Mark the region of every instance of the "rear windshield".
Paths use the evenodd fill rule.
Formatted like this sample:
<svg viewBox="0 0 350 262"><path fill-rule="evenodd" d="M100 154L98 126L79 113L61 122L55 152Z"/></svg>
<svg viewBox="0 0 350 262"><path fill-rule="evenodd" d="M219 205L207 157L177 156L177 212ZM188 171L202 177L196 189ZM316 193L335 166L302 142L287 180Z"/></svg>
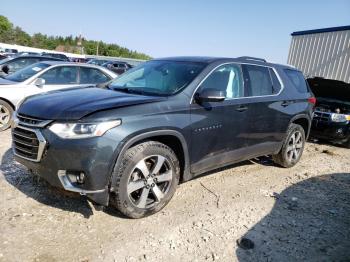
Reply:
<svg viewBox="0 0 350 262"><path fill-rule="evenodd" d="M299 71L289 69L285 69L284 71L291 82L296 89L299 93L308 93L308 89L306 81L302 73Z"/></svg>

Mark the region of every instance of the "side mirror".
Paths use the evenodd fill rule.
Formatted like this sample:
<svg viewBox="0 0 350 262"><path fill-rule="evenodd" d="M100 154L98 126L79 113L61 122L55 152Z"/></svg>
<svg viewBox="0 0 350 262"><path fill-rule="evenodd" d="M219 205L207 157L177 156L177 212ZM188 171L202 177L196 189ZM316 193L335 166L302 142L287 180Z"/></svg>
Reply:
<svg viewBox="0 0 350 262"><path fill-rule="evenodd" d="M5 64L5 65L2 66L1 69L5 74L8 74L9 72L9 66Z"/></svg>
<svg viewBox="0 0 350 262"><path fill-rule="evenodd" d="M221 102L225 100L226 96L225 92L223 91L218 90L214 89L206 89L194 95L197 102L201 103L202 102Z"/></svg>
<svg viewBox="0 0 350 262"><path fill-rule="evenodd" d="M34 82L34 86L35 85L38 87L43 87L45 84L45 79L41 78L37 78Z"/></svg>

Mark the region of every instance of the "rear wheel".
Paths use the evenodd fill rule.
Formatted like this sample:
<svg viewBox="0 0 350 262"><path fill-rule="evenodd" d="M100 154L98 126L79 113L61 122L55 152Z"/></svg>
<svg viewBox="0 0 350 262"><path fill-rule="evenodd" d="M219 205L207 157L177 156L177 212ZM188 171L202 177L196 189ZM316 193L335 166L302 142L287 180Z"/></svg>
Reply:
<svg viewBox="0 0 350 262"><path fill-rule="evenodd" d="M303 128L299 125L295 124L291 124L288 130L287 135L287 136L282 147L282 148L278 154L272 156L274 161L274 162L284 167L291 167L295 165L300 159L304 149L305 143L305 133Z"/></svg>
<svg viewBox="0 0 350 262"><path fill-rule="evenodd" d="M13 115L13 109L10 104L2 100L0 100L0 132L5 130L10 127L11 123L12 113Z"/></svg>
<svg viewBox="0 0 350 262"><path fill-rule="evenodd" d="M111 193L110 204L126 216L133 218L141 218L155 213L161 210L170 200L174 194L179 181L180 171L178 159L172 149L162 143L152 141L145 142L128 149L123 158L120 166L116 166L113 175L116 176L116 185L113 185L115 191Z"/></svg>

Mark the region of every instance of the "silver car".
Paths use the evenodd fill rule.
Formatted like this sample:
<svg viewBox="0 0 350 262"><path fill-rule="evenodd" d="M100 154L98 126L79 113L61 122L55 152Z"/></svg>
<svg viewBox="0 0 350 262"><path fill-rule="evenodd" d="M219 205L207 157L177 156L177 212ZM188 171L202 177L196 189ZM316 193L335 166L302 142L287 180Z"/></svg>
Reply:
<svg viewBox="0 0 350 262"><path fill-rule="evenodd" d="M3 78L0 78L0 132L6 129L10 126L12 114L21 100L28 96L44 92L78 86L86 86L98 84L110 81L110 80L118 76L114 72L102 67L89 64L81 64L68 62L50 61L45 61L31 65Z"/></svg>

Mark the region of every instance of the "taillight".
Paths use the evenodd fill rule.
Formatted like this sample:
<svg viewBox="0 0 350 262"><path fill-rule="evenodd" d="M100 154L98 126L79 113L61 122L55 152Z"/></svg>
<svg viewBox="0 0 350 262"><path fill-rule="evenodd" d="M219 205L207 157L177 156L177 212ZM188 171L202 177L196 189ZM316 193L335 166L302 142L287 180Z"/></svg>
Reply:
<svg viewBox="0 0 350 262"><path fill-rule="evenodd" d="M315 97L310 97L309 99L308 97L308 102L311 104L316 105L317 100L316 99Z"/></svg>

